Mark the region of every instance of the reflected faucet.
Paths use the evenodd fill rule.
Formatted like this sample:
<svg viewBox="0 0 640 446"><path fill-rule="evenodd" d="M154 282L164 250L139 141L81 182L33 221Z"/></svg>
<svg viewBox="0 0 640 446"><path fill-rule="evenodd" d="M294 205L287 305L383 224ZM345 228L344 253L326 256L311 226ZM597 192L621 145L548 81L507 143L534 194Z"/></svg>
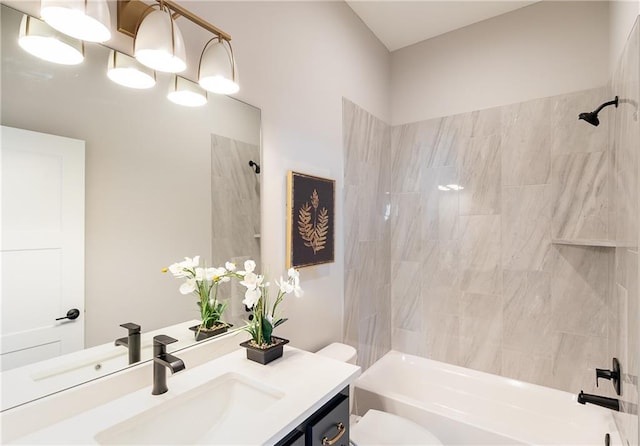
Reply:
<svg viewBox="0 0 640 446"><path fill-rule="evenodd" d="M185 369L185 365L182 360L166 352L166 346L177 341L176 339L165 335L158 335L153 337L153 386L152 395L159 395L168 391L166 376L167 367L173 374Z"/></svg>
<svg viewBox="0 0 640 446"><path fill-rule="evenodd" d="M132 323L127 323L119 325L128 330L128 336L124 338L117 338L114 343L117 346L123 346L128 348L128 357L129 365L140 361L141 357L141 337L140 333L141 329L140 325Z"/></svg>
<svg viewBox="0 0 640 446"><path fill-rule="evenodd" d="M619 411L620 409L619 401L618 399L600 396L598 395L586 394L581 391L577 397L577 402L583 405L587 403L598 405L615 411Z"/></svg>

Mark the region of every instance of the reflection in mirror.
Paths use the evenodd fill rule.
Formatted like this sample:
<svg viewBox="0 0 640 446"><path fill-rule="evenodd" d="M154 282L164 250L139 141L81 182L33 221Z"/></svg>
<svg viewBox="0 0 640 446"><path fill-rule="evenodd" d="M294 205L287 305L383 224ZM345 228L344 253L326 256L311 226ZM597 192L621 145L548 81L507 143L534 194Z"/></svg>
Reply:
<svg viewBox="0 0 640 446"><path fill-rule="evenodd" d="M173 351L196 341L194 333L187 328L200 322L196 295L182 295L178 290L181 282L160 270L170 264L198 254L207 267L260 259L260 176L249 162L260 164L260 110L228 97L210 94L204 107L181 107L166 99L172 76L158 73L155 87L145 90L128 89L111 81L106 74L109 49L96 44L85 44L85 61L77 66L63 66L40 60L22 50L16 43L22 14L2 4L1 122L2 128L2 245L1 346L2 388L25 389L5 401L4 391L1 410L128 366L128 347L114 342L129 334L120 324L133 323L141 326L141 360L150 359L148 343L154 333L167 334L181 341L171 346ZM229 303L223 319L238 329L246 318L239 286L233 282L221 285L219 297ZM54 383L38 390L23 382L13 386L10 379L22 366L34 371L32 381ZM77 318L66 318L73 308L80 310ZM71 212L66 208L70 201L79 205Z"/></svg>

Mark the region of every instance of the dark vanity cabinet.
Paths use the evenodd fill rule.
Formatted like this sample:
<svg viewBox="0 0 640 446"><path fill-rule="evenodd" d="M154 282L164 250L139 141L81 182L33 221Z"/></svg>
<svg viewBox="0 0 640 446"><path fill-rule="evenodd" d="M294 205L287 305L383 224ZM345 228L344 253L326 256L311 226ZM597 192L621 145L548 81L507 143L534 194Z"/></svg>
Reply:
<svg viewBox="0 0 640 446"><path fill-rule="evenodd" d="M346 387L317 411L309 417L294 430L277 443L277 446L349 446L349 388Z"/></svg>

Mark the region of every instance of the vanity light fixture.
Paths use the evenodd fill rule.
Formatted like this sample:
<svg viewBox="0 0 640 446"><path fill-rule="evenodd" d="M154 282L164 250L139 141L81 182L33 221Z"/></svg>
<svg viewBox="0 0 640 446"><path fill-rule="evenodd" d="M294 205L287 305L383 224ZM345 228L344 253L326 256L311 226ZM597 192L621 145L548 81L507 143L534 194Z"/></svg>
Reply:
<svg viewBox="0 0 640 446"><path fill-rule="evenodd" d="M67 65L75 65L81 63L84 59L84 45L82 41L60 33L44 22L38 19L24 15L21 21L18 42L21 48L33 55L49 62Z"/></svg>
<svg viewBox="0 0 640 446"><path fill-rule="evenodd" d="M196 107L204 105L207 103L207 94L199 85L194 82L180 76L174 75L169 87L169 91L167 97L170 101L183 106Z"/></svg>
<svg viewBox="0 0 640 446"><path fill-rule="evenodd" d="M218 94L233 94L239 91L239 86L237 80L237 73L234 55L230 42L217 36L211 39L206 43L201 55L199 64L198 73L199 84L206 90Z"/></svg>
<svg viewBox="0 0 640 446"><path fill-rule="evenodd" d="M175 73L184 71L186 67L186 52L183 37L169 9L161 2L158 9L151 12L143 19L138 28L134 42L134 55L137 60L147 67L164 72Z"/></svg>
<svg viewBox="0 0 640 446"><path fill-rule="evenodd" d="M40 12L42 19L55 29L69 36L86 41L95 42L105 42L111 38L109 9L106 0L41 0L41 8Z"/></svg>
<svg viewBox="0 0 640 446"><path fill-rule="evenodd" d="M175 21L179 17L186 19L214 35L205 45L200 57L198 69L198 81L203 89L220 94L233 94L239 90L237 69L231 43L231 36L178 4L171 0L155 0L156 4L150 5L139 0L117 0L117 21L118 31L134 38L134 57L143 64L155 70L176 73L186 69L186 62L184 42ZM160 57L168 63L157 61Z"/></svg>
<svg viewBox="0 0 640 446"><path fill-rule="evenodd" d="M147 89L153 87L156 83L156 75L155 71L139 63L137 60L130 56L111 49L109 57L107 74L110 79L116 83L128 87L138 89Z"/></svg>

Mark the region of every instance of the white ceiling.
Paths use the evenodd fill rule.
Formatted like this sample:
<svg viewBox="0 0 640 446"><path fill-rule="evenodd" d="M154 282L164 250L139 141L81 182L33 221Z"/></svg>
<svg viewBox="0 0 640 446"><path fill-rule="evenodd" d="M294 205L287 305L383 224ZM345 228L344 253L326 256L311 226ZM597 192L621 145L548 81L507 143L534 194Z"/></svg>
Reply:
<svg viewBox="0 0 640 446"><path fill-rule="evenodd" d="M491 1L478 0L464 1L449 0L433 1L424 1L388 0L380 1L358 0L346 0L347 3L377 37L389 50L393 51L456 29L460 28L536 3L536 1L513 0Z"/></svg>

